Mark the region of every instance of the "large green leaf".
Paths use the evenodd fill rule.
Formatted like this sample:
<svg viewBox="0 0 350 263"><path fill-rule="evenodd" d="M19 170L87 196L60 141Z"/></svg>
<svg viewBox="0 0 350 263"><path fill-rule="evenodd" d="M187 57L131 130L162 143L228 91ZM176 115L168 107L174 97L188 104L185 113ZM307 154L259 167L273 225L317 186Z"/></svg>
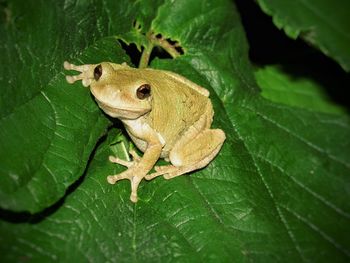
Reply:
<svg viewBox="0 0 350 263"><path fill-rule="evenodd" d="M261 97L253 77L254 73L248 62L246 42L238 14L231 1L148 1L139 1L135 4L105 0L102 6L92 2L67 2L72 6L39 3L38 9L55 8L57 14L69 10L79 23L90 11L78 5L92 7L92 16L100 13L95 8L102 10L107 23L97 22L92 27L102 34L77 49L73 56L85 63L111 59L120 63L126 59L115 38L104 38L110 34L139 46L145 41L144 34L150 29L180 43L186 54L174 60L154 60L150 66L176 72L209 89L215 110L214 126L226 131L227 139L221 152L209 166L188 176L182 176L168 181L161 178L141 183L138 203L132 204L129 200L130 186L128 181L119 182L115 185L107 185L106 175L120 172L123 168L108 162L108 155L113 154L125 158L126 143L115 144L114 136L120 137L114 129L100 142L88 163L89 154L109 122L101 120L99 133L68 117L67 123L82 133L66 132L64 138L73 137L69 146L63 145L68 153L86 144L80 136L91 136L91 147L83 154L68 158L81 163L74 168L61 164L72 173L71 179L81 178L69 191L64 200L58 201L61 195L57 194L48 202L33 206L32 197L21 198L21 207L2 204L15 210L26 209L35 212L56 200L56 204L35 215L21 214L3 210L0 226L0 255L6 261L81 261L146 262L261 261L347 261L350 256L350 209L349 198L350 142L349 137L350 123L348 117L275 103ZM60 63L56 64L57 77L52 82L52 104L74 113L81 109L68 103L70 97L74 102L81 100L100 118L104 117L88 94L80 85L65 85ZM97 122L93 114L85 114L81 122ZM35 179L42 188L47 187L46 176ZM34 150L46 157L40 146L32 145ZM10 178L9 169L3 169L2 178ZM65 101L57 91L71 94ZM26 166L19 161L13 166L18 169ZM132 28L135 18L142 28ZM23 141L17 140L11 143L19 148ZM22 103L14 104L14 97L8 102L16 108ZM8 34L19 34L11 29L3 29ZM10 140L11 136L4 133L2 141ZM83 178L80 169L88 162ZM66 32L58 22L56 30ZM8 157L5 153L1 153L1 160ZM19 5L12 12L23 10ZM37 139L37 145L47 137ZM57 169L57 179L63 175ZM15 67L8 72L15 75ZM37 79L30 81L34 87ZM22 96L22 90L18 90L18 96ZM12 198L12 189L7 195ZM35 16L45 17L39 12ZM76 37L84 39L85 34ZM19 128L23 124L19 118Z"/></svg>
<svg viewBox="0 0 350 263"><path fill-rule="evenodd" d="M288 74L288 70L284 70L282 66L270 66L258 69L255 74L257 82L262 90L262 96L273 101L316 111L328 113L346 113L345 109L334 103L323 87L314 80L306 77L298 77Z"/></svg>
<svg viewBox="0 0 350 263"><path fill-rule="evenodd" d="M322 51L326 55L331 57L336 61L348 72L350 71L350 18L349 14L350 6L350 1L346 0L316 0L309 0L283 1L277 0L257 0L263 11L272 16L274 24L281 29L283 28L286 34L293 39L300 37Z"/></svg>
<svg viewBox="0 0 350 263"><path fill-rule="evenodd" d="M45 1L32 1L24 5L22 1L9 1L5 7L6 19L0 30L1 37L0 48L2 64L0 64L2 93L0 97L0 142L1 146L0 157L1 161L0 194L0 205L4 208L20 211L25 209L35 213L52 204L63 196L68 186L78 179L84 171L88 158L98 139L105 131L108 121L96 106L86 89L79 85L71 87L67 84L62 73L63 61L78 57L86 62L95 63L104 60L127 60L122 50L116 48L118 44L116 39L107 42L96 41L103 36L114 34L114 27L121 33L132 30L133 9L125 10L123 2L99 4L94 1L81 2ZM80 55L88 46L89 48L84 57ZM108 15L111 10L115 10L112 17Z"/></svg>

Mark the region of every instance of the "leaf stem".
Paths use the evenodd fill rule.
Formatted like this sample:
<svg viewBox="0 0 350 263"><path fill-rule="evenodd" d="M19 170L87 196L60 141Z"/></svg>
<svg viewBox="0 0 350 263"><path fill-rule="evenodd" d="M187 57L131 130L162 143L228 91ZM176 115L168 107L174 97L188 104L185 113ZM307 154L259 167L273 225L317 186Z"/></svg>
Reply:
<svg viewBox="0 0 350 263"><path fill-rule="evenodd" d="M147 46L146 45L142 53L139 64L138 68L146 68L148 66L151 53L154 47L154 44L150 41Z"/></svg>
<svg viewBox="0 0 350 263"><path fill-rule="evenodd" d="M158 37L153 34L150 34L149 37L153 44L153 45L162 47L166 52L170 54L172 58L175 58L180 56L182 54L175 48L179 46L178 43L173 43L175 44L169 43L169 41L168 40L162 37L163 36Z"/></svg>
<svg viewBox="0 0 350 263"><path fill-rule="evenodd" d="M149 41L147 46L145 46L141 56L138 68L145 68L148 66L150 57L152 51L155 46L158 46L162 48L173 58L179 57L182 54L175 48L179 46L176 42L176 44L169 43L169 41L160 36L160 37L155 36L153 32L149 32L146 36Z"/></svg>

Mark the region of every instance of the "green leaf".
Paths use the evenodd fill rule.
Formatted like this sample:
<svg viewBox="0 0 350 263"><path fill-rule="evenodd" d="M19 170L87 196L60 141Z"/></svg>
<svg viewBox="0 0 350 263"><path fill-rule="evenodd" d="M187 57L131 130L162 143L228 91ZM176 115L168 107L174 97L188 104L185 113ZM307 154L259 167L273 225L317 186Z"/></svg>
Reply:
<svg viewBox="0 0 350 263"><path fill-rule="evenodd" d="M288 72L288 70L284 70L282 66L269 66L267 67L258 69L255 74L257 82L262 89L262 96L273 101L289 105L311 110L328 113L345 113L346 111L338 105L334 103L321 85L314 80L306 77L299 77L291 76Z"/></svg>
<svg viewBox="0 0 350 263"><path fill-rule="evenodd" d="M350 16L349 18L350 2L347 0L338 0L334 1L324 0L315 1L311 0L283 1L275 0L259 0L257 1L264 12L272 16L274 24L279 28L284 30L287 35L294 39L300 37L306 41L319 49L326 55L332 58L340 64L346 72L350 72Z"/></svg>
<svg viewBox="0 0 350 263"><path fill-rule="evenodd" d="M94 63L105 60L124 62L128 60L123 51L116 48L118 44L116 39L102 40L96 41L103 36L110 34L110 23L105 17L110 9L122 10L117 6L101 6L94 3L68 4L57 2L41 1L39 5L35 0L25 5L20 1L10 1L5 8L7 19L0 29L2 37L0 44L1 62L0 69L2 73L0 81L2 92L0 99L0 142L1 146L0 157L2 164L0 168L0 207L17 211L26 210L37 212L54 203L65 194L67 187L79 178L85 169L87 160L99 137L103 135L109 122L101 113L91 98L89 92L80 85L71 86L67 84L62 73L64 61L76 56L84 50L86 57L80 56L85 62ZM120 18L114 22L121 22L119 32L132 27L132 23L122 23ZM128 11L121 16L127 20ZM84 16L87 11L90 16Z"/></svg>
<svg viewBox="0 0 350 263"><path fill-rule="evenodd" d="M76 160L87 164L83 178L78 171L73 177L80 179L68 189L68 194L53 206L33 215L0 210L0 253L4 261L52 261L173 262L288 261L348 261L350 256L350 206L349 201L350 139L350 121L347 115L333 114L273 102L262 97L254 80L254 71L249 63L247 53L248 48L238 13L231 1L198 0L194 1L138 1L134 3L105 0L102 8L108 19L106 36L113 35L141 46L144 40L143 34L151 30L180 43L185 54L174 60L154 59L151 66L176 72L209 89L215 112L213 126L225 130L227 139L220 153L208 167L190 174L169 180L158 178L150 182L143 181L139 187L139 202L133 205L129 200L130 182L122 181L110 186L106 181L106 175L119 173L123 168L107 161L110 154L116 154L121 158L126 158L127 141L114 128L109 130L107 138L98 141L99 136L94 136L96 149L91 155L79 155ZM119 63L125 59L119 45L113 45L115 38L101 36L76 53L76 59L84 63L112 59ZM91 110L99 110L83 87L64 85L63 74L59 73L60 82L55 83L59 91L68 90L75 95L73 101L85 95L91 104ZM58 103L59 93L54 94L55 104L75 112L73 106L62 101ZM75 138L71 151L85 143ZM85 121L94 122L93 115L87 113ZM132 27L136 19L142 28ZM65 13L63 5L56 13ZM105 129L110 124L106 121L101 127ZM45 178L40 178L38 182L45 185ZM29 197L23 204L32 204ZM87 8L83 17L89 17ZM82 127L82 134L88 131ZM74 120L68 119L73 126ZM118 31L117 27L126 29Z"/></svg>

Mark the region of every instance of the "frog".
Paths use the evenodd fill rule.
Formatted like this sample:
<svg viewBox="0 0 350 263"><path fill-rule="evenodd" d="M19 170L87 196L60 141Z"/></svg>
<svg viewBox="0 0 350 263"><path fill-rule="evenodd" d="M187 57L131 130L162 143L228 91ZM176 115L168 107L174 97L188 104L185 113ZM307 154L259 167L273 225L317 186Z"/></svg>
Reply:
<svg viewBox="0 0 350 263"><path fill-rule="evenodd" d="M162 175L164 179L171 179L206 167L219 153L226 138L225 132L221 129L211 129L214 113L209 91L203 87L180 75L171 71L149 68L134 68L125 63L120 64L109 62L104 62L93 64L77 65L64 61L64 69L72 71L78 71L79 75L66 75L66 81L71 84L81 80L84 87L89 87L90 91L101 110L110 117L119 119L123 124L127 133L138 149L144 154L140 157L135 150L129 150L130 160L124 160L116 156L109 156L109 161L126 167L127 169L118 174L106 176L108 183L113 184L124 179L130 180L131 186L130 200L135 203L139 200L137 191L140 183L143 179L150 180ZM165 159L166 165L155 165L159 159Z"/></svg>

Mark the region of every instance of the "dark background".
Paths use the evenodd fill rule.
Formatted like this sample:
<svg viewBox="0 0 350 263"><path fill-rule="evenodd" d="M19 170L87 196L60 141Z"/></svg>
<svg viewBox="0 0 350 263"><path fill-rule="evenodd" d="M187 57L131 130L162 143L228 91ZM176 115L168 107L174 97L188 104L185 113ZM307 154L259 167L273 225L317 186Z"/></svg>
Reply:
<svg viewBox="0 0 350 263"><path fill-rule="evenodd" d="M350 111L350 74L345 72L337 63L317 49L309 45L301 39L294 40L289 38L283 31L275 27L270 16L264 14L256 2L252 0L234 0L239 11L248 40L250 48L249 54L251 62L258 66L278 64L282 64L284 70L294 77L308 77L313 79L323 86L330 99L339 104L347 108L348 112Z"/></svg>

